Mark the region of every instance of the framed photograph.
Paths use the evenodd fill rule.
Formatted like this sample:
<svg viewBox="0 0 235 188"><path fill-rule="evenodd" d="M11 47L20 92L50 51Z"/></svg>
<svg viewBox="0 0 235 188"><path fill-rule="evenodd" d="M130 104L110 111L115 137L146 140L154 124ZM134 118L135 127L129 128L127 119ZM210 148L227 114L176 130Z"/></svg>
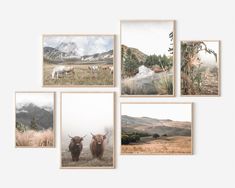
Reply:
<svg viewBox="0 0 235 188"><path fill-rule="evenodd" d="M121 154L154 155L158 154L165 155L188 155L192 154L192 123L193 125L192 103L121 103Z"/></svg>
<svg viewBox="0 0 235 188"><path fill-rule="evenodd" d="M62 92L61 95L61 168L115 168L114 159L115 159L114 152L114 93L78 93Z"/></svg>
<svg viewBox="0 0 235 188"><path fill-rule="evenodd" d="M220 96L220 41L197 40L199 41L181 41L181 95L186 96Z"/></svg>
<svg viewBox="0 0 235 188"><path fill-rule="evenodd" d="M55 92L16 92L15 95L15 145L18 149L18 147L40 148L47 147L55 147Z"/></svg>
<svg viewBox="0 0 235 188"><path fill-rule="evenodd" d="M114 60L114 35L43 35L43 86L54 87L114 87L114 77L115 69Z"/></svg>
<svg viewBox="0 0 235 188"><path fill-rule="evenodd" d="M121 40L121 97L129 97L133 96L138 97L175 97L175 91L174 86L175 80L174 54L175 48L174 44L175 32L175 20L132 20L122 21L120 26L121 30L120 34Z"/></svg>

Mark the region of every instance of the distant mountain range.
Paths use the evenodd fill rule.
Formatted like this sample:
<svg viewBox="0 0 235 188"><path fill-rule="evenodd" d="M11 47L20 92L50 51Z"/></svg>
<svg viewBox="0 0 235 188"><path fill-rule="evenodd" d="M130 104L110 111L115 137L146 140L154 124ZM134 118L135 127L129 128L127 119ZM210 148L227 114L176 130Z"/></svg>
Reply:
<svg viewBox="0 0 235 188"><path fill-rule="evenodd" d="M110 50L106 52L101 53L97 53L89 55L80 56L78 52L79 50L76 44L72 42L68 42L70 43L61 43L56 47L51 47L45 46L43 49L43 54L44 60L46 60L53 63L61 63L65 61L77 61L86 63L87 62L101 61L112 60L113 58L113 50Z"/></svg>
<svg viewBox="0 0 235 188"><path fill-rule="evenodd" d="M53 107L47 106L40 107L32 103L28 103L26 104L17 104L16 107L16 122L17 122L21 123L27 127L29 127L32 120L35 118L38 128L42 130L43 129L53 128Z"/></svg>
<svg viewBox="0 0 235 188"><path fill-rule="evenodd" d="M191 122L183 121L175 121L168 119L158 119L146 117L133 117L125 115L122 115L121 119L122 131L128 133L138 132L147 133L152 135L156 133L160 135L166 134L169 136L191 136Z"/></svg>

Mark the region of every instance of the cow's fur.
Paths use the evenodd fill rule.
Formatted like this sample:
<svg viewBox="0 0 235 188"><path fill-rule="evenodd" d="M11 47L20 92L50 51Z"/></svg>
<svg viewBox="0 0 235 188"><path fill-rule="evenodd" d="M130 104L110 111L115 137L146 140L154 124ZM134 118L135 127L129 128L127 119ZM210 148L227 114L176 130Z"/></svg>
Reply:
<svg viewBox="0 0 235 188"><path fill-rule="evenodd" d="M104 70L108 70L109 68L109 66L103 66L102 69Z"/></svg>
<svg viewBox="0 0 235 188"><path fill-rule="evenodd" d="M111 66L109 67L110 73L111 74L113 74L114 69L113 66Z"/></svg>
<svg viewBox="0 0 235 188"><path fill-rule="evenodd" d="M98 71L99 70L99 66L95 65L91 65L87 67L89 68L87 69L91 70L92 73Z"/></svg>
<svg viewBox="0 0 235 188"><path fill-rule="evenodd" d="M92 139L90 145L90 147L91 153L94 159L95 158L102 159L104 151L104 140L106 139L106 135L103 135L99 134L93 135L91 132L92 136Z"/></svg>
<svg viewBox="0 0 235 188"><path fill-rule="evenodd" d="M73 74L75 73L74 71L74 67L72 66L66 66L60 65L62 66L58 66L54 67L53 71L52 72L52 79L55 79L55 76L57 80L59 78L59 74L60 75L71 73Z"/></svg>
<svg viewBox="0 0 235 188"><path fill-rule="evenodd" d="M71 139L69 146L69 151L71 152L72 160L73 161L79 161L79 158L83 148L83 146L82 142L84 137L81 137L77 136L73 137L69 136Z"/></svg>

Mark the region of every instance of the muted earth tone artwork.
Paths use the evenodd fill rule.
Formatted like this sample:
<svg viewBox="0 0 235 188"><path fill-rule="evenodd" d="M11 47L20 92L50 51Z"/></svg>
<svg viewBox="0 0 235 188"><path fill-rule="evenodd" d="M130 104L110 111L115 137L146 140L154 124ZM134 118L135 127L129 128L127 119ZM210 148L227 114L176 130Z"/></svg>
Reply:
<svg viewBox="0 0 235 188"><path fill-rule="evenodd" d="M188 95L201 96L199 95L208 96L217 96L220 94L219 81L220 73L219 75L220 70L219 59L219 41L182 41L181 44L181 95Z"/></svg>
<svg viewBox="0 0 235 188"><path fill-rule="evenodd" d="M61 168L114 168L114 93L62 93L61 110Z"/></svg>
<svg viewBox="0 0 235 188"><path fill-rule="evenodd" d="M17 92L15 98L16 99L15 114L16 121L15 122L15 141L16 147L53 147L54 145L54 93L31 93Z"/></svg>
<svg viewBox="0 0 235 188"><path fill-rule="evenodd" d="M192 154L192 103L127 103L121 103L121 154L137 154L141 155L146 154L146 155L157 154Z"/></svg>
<svg viewBox="0 0 235 188"><path fill-rule="evenodd" d="M174 96L174 21L121 21L121 56L122 60L121 65L121 92L122 96L129 95L127 96L133 95L134 96L139 95L170 96Z"/></svg>
<svg viewBox="0 0 235 188"><path fill-rule="evenodd" d="M114 36L112 35L68 35L43 35L43 85L46 86L114 86L114 53Z"/></svg>

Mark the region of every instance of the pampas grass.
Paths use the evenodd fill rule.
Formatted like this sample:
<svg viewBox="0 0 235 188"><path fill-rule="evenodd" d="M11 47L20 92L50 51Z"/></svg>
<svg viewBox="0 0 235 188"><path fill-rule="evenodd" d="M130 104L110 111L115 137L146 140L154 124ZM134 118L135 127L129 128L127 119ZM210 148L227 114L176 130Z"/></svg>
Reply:
<svg viewBox="0 0 235 188"><path fill-rule="evenodd" d="M52 129L46 129L48 130L39 131L29 130L22 132L16 130L16 146L21 147L50 147L54 146L54 133Z"/></svg>
<svg viewBox="0 0 235 188"><path fill-rule="evenodd" d="M163 72L161 73L154 73L154 75L147 76L143 78L137 78L133 77L122 79L121 85L122 89L122 94L125 95L173 95L173 68L172 70Z"/></svg>

